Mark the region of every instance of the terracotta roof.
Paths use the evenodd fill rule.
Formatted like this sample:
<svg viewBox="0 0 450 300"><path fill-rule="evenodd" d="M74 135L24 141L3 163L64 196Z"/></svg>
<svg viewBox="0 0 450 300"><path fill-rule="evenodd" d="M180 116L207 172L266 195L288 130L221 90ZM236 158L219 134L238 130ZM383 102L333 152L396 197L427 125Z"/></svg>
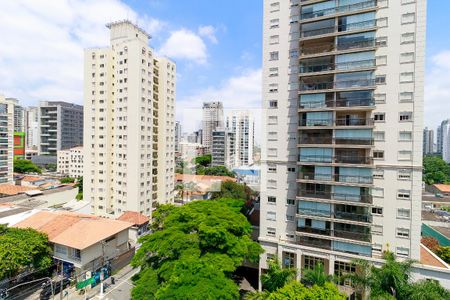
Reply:
<svg viewBox="0 0 450 300"><path fill-rule="evenodd" d="M134 225L142 225L148 222L149 222L149 218L146 216L137 212L127 211L124 213L118 218L116 219L118 220L130 223Z"/></svg>
<svg viewBox="0 0 450 300"><path fill-rule="evenodd" d="M420 247L420 263L424 265L428 265L430 266L444 268L449 269L449 266L445 264L442 260L438 259L428 248L421 244Z"/></svg>
<svg viewBox="0 0 450 300"><path fill-rule="evenodd" d="M32 228L36 230L47 234L50 242L67 246L73 248L81 250L101 241L131 227L130 223L121 221L98 217L91 215L68 212L60 211L41 211L14 225L14 227L23 228Z"/></svg>
<svg viewBox="0 0 450 300"><path fill-rule="evenodd" d="M440 191L446 193L450 193L450 185L446 184L434 184L433 186L436 188Z"/></svg>
<svg viewBox="0 0 450 300"><path fill-rule="evenodd" d="M20 186L9 184L4 184L0 185L0 194L7 195L16 195L20 193L23 193L30 190L37 190L37 188L35 187L30 187Z"/></svg>
<svg viewBox="0 0 450 300"><path fill-rule="evenodd" d="M30 182L42 180L42 178L33 176L24 176L22 179L22 181L26 181Z"/></svg>
<svg viewBox="0 0 450 300"><path fill-rule="evenodd" d="M192 182L205 181L216 181L214 182L221 181L231 181L235 182L238 181L234 178L226 176L222 176L202 175L182 174L176 174L176 181L184 181L189 182L194 181Z"/></svg>

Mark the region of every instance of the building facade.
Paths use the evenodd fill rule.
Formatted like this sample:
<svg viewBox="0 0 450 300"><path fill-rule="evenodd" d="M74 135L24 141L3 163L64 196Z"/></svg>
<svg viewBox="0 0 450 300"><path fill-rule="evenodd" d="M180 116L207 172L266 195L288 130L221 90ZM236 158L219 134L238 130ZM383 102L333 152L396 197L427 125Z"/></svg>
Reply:
<svg viewBox="0 0 450 300"><path fill-rule="evenodd" d="M19 100L15 98L6 98L6 100L11 102L14 103L14 131L17 132L25 132L25 108L20 105L19 104Z"/></svg>
<svg viewBox="0 0 450 300"><path fill-rule="evenodd" d="M47 155L56 156L58 150L62 150L77 146L83 145L83 106L71 103L59 101L41 101L39 108L39 151L40 155Z"/></svg>
<svg viewBox="0 0 450 300"><path fill-rule="evenodd" d="M252 113L248 111L241 111L235 110L230 113L227 117L226 127L235 134L235 167L249 165L253 164L254 136L254 119Z"/></svg>
<svg viewBox="0 0 450 300"><path fill-rule="evenodd" d="M354 258L376 259L381 257L383 251L389 249L400 258L418 259L420 254L421 181L423 122L423 101L426 1L386 1L340 0L334 1L264 0L263 69L263 113L260 241L265 250L260 262L260 269L267 269L267 259L278 257L284 265L301 269L313 267L319 261L330 274L340 274Z"/></svg>
<svg viewBox="0 0 450 300"><path fill-rule="evenodd" d="M39 108L37 107L27 107L25 110L25 126L26 148L28 149L38 149L39 141Z"/></svg>
<svg viewBox="0 0 450 300"><path fill-rule="evenodd" d="M202 139L201 143L205 146L208 154L211 153L212 143L212 132L218 128L224 128L224 123L223 102L203 102L202 117Z"/></svg>
<svg viewBox="0 0 450 300"><path fill-rule="evenodd" d="M157 203L169 203L173 201L174 170L175 166L174 156L175 122L174 118L176 70L175 64L167 59L154 57L153 51L148 45L150 35L129 21L121 21L106 25L110 30L110 46L105 48L85 49L85 81L84 86L85 102L84 191L84 199L92 202L93 211L97 215L112 217L117 217L125 211L134 211L149 216Z"/></svg>
<svg viewBox="0 0 450 300"><path fill-rule="evenodd" d="M176 152L180 152L180 144L182 136L182 127L180 122L178 121L176 121L175 124L175 150Z"/></svg>
<svg viewBox="0 0 450 300"><path fill-rule="evenodd" d="M25 134L24 132L14 132L14 160L19 159L25 159Z"/></svg>
<svg viewBox="0 0 450 300"><path fill-rule="evenodd" d="M212 158L211 162L211 166L224 166L230 169L234 168L236 164L235 156L236 150L236 134L228 129L226 128L218 128L212 132L212 136L211 153Z"/></svg>
<svg viewBox="0 0 450 300"><path fill-rule="evenodd" d="M0 183L9 183L13 182L13 169L14 147L14 110L15 104L13 101L7 100L0 94Z"/></svg>
<svg viewBox="0 0 450 300"><path fill-rule="evenodd" d="M423 132L423 155L427 155L432 154L435 152L433 151L434 145L434 131L425 127L424 131Z"/></svg>
<svg viewBox="0 0 450 300"><path fill-rule="evenodd" d="M437 129L437 150L436 152L444 157L444 145L447 145L445 146L448 152L449 148L450 150L449 140L449 136L450 136L449 132L450 128L450 119L448 119L441 122Z"/></svg>
<svg viewBox="0 0 450 300"><path fill-rule="evenodd" d="M84 157L83 147L75 147L70 149L62 150L57 151L57 172L62 175L74 178L78 178L83 176L83 155Z"/></svg>

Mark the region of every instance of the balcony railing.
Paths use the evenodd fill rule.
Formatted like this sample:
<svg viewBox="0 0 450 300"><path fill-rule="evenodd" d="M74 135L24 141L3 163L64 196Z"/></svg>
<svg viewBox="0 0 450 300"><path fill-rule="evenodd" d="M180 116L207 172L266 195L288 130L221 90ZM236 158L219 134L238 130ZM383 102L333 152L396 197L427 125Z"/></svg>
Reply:
<svg viewBox="0 0 450 300"><path fill-rule="evenodd" d="M326 217L331 218L331 211L324 210L310 209L298 208L297 213L301 215L316 216L322 217Z"/></svg>
<svg viewBox="0 0 450 300"><path fill-rule="evenodd" d="M300 172L298 178L299 179L307 180L326 181L330 181L346 183L365 184L372 184L373 182L373 177L371 176L348 175L334 174L324 174L309 172Z"/></svg>
<svg viewBox="0 0 450 300"><path fill-rule="evenodd" d="M326 236L342 238L347 239L367 242L371 242L371 234L369 233L363 232L365 233L355 231L337 230L325 229L321 229L305 226L303 227L297 227L297 232L315 234Z"/></svg>
<svg viewBox="0 0 450 300"><path fill-rule="evenodd" d="M350 203L351 205L351 202L368 203L372 203L372 196L370 195L365 195L347 194L327 192L322 191L306 190L299 190L298 192L298 196L301 197L313 198L322 199L332 200L345 201Z"/></svg>
<svg viewBox="0 0 450 300"><path fill-rule="evenodd" d="M329 250L331 250L331 241L327 240L315 239L304 237L300 237L297 243L301 245L307 246L315 248L319 248Z"/></svg>
<svg viewBox="0 0 450 300"><path fill-rule="evenodd" d="M367 9L369 8L376 7L378 1L374 0L369 0L371 1L365 1L353 4L325 9L312 12L302 13L301 16L302 19L308 19L320 17L339 13L351 12L359 10Z"/></svg>
<svg viewBox="0 0 450 300"><path fill-rule="evenodd" d="M332 138L331 136L327 137L328 136L322 136L320 137L300 137L299 139L299 143L302 144L332 144L333 139Z"/></svg>
<svg viewBox="0 0 450 300"><path fill-rule="evenodd" d="M308 162L325 163L329 163L336 162L334 163L353 164L372 164L373 160L371 157L365 156L355 156L341 155L337 155L333 157L332 156L318 155L301 155L303 156L299 156L299 162Z"/></svg>
<svg viewBox="0 0 450 300"><path fill-rule="evenodd" d="M299 120L299 126L306 127L327 126L331 126L335 125L336 126L369 126L373 125L373 119L369 118L338 118L334 120L332 119L311 119L307 120L303 119Z"/></svg>
<svg viewBox="0 0 450 300"><path fill-rule="evenodd" d="M297 231L300 232L316 234L324 235L329 236L331 236L331 232L333 232L329 229L320 229L306 226L304 227L297 227Z"/></svg>
<svg viewBox="0 0 450 300"><path fill-rule="evenodd" d="M369 213L365 214L352 213L339 211L335 211L334 216L334 218L344 220L355 221L357 222L370 223L372 222L372 218L370 214L369 216Z"/></svg>
<svg viewBox="0 0 450 300"><path fill-rule="evenodd" d="M312 91L321 90L340 89L349 88L368 87L375 86L376 82L375 79L358 79L356 80L351 80L332 82L313 82L309 83L303 82L300 83L300 91Z"/></svg>
<svg viewBox="0 0 450 300"><path fill-rule="evenodd" d="M299 102L299 108L302 109L326 108L343 107L349 107L370 106L374 106L375 103L373 98L354 98L352 99L338 99L335 101L331 100L325 101L315 101L303 103Z"/></svg>
<svg viewBox="0 0 450 300"><path fill-rule="evenodd" d="M369 68L375 66L376 60L374 59L369 59L367 60L363 60L339 63L305 64L300 65L299 69L299 73L303 74L306 73L323 72L336 70L345 71L363 68Z"/></svg>
<svg viewBox="0 0 450 300"><path fill-rule="evenodd" d="M341 145L360 145L364 146L369 145L369 146L374 144L374 139L372 138L351 137L347 137L343 138L344 137L340 138L334 138L335 145L336 144Z"/></svg>
<svg viewBox="0 0 450 300"><path fill-rule="evenodd" d="M324 27L319 29L307 30L305 30L300 32L301 37L311 37L321 35L330 34L336 32L344 32L356 30L360 30L368 28L371 28L376 26L377 20L375 19L373 20L369 20L365 21L346 24L342 24L337 26Z"/></svg>

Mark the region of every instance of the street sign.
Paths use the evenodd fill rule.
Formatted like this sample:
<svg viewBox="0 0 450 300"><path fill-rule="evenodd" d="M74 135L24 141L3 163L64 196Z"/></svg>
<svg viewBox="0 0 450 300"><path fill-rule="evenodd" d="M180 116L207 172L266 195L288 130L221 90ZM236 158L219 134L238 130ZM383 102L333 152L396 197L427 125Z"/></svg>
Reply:
<svg viewBox="0 0 450 300"><path fill-rule="evenodd" d="M76 285L76 289L82 289L94 283L95 283L95 278L93 277L90 278L85 280L77 283Z"/></svg>

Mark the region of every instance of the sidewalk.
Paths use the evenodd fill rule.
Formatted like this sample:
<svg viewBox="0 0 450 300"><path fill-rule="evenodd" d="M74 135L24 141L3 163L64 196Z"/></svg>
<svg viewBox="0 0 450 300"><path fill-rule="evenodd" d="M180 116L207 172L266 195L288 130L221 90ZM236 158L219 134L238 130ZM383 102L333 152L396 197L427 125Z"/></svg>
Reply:
<svg viewBox="0 0 450 300"><path fill-rule="evenodd" d="M115 283L113 286L111 283L111 279L109 278L104 281L104 287L106 284L107 287L104 291L104 297L101 299L108 300L124 300L131 299L131 292L132 286L131 277L135 274L139 272L139 268L133 269L129 264L112 276L115 278ZM100 299L100 284L93 288L89 288L86 292L86 295L80 293L74 287L68 290L68 294L63 299L75 300L94 299ZM55 296L55 299L59 299L60 295L59 294Z"/></svg>

